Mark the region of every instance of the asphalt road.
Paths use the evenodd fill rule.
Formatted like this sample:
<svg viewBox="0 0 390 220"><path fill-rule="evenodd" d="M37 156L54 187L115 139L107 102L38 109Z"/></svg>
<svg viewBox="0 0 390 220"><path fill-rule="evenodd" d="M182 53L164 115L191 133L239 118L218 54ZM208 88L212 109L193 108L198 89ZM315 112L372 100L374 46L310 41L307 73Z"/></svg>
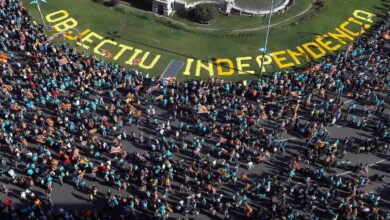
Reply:
<svg viewBox="0 0 390 220"><path fill-rule="evenodd" d="M390 189L389 185L390 181L390 154L382 155L384 154L375 155L368 153L363 153L359 154L349 151L343 160L350 160L353 166L359 163L370 164L369 173L370 176L375 174L384 175L384 181L370 184L360 189L369 192L374 192L382 196L381 205L390 209ZM266 161L265 163L255 165L253 169L248 170L245 164L240 163L240 172L246 172L248 177L253 179L263 177L275 173L281 173L281 177L286 176L285 172L286 168L291 160L295 159L298 155L302 155L305 148L305 140L290 134L286 134L281 141L287 141L286 152L283 154L276 155L274 162ZM66 183L62 186L55 182L53 189L52 198L55 206L73 209L84 209L88 208L103 209L106 205L103 198L98 198L94 203L88 202L88 195L80 191L72 184ZM371 138L375 135L372 131L360 130L350 127L344 124L338 124L328 127L332 138L344 138L348 137ZM9 182L9 177L0 177L0 183L6 183L10 190L9 196L17 206L24 204L19 198L22 189ZM92 182L97 186L101 196L109 189L115 193L125 195L137 191L136 186L132 184L127 193L126 191L114 189L104 184L102 180ZM339 167L337 168L331 168L325 175L329 176L334 174L341 175L352 178L357 177L357 173ZM127 152L144 152L146 147L135 145L126 140L124 146ZM169 200L177 202L179 198L186 198L184 194L177 192L178 185L175 181L173 184L174 193L169 194ZM138 132L142 131L146 135L154 136L153 132L141 126L126 127L129 133L132 131ZM386 110L381 118L373 115L368 118L371 120L385 120L390 118L390 110L388 102ZM156 117L162 121L166 120L166 111L158 108L156 112ZM194 159L186 155L175 155L174 159L182 159L189 162ZM33 190L35 194L44 196L44 190L38 186L34 186ZM236 189L230 185L223 185L224 192L228 192L233 193ZM318 166L301 162L299 166L313 169ZM343 98L345 108L352 104L353 100ZM8 154L3 147L0 153L2 157L9 158ZM196 219L210 219L210 216L202 213ZM289 197L288 200L293 206L296 198ZM87 178L87 186L93 185L91 181ZM173 214L172 217L185 217L179 214ZM5 195L0 192L0 199L4 199ZM302 215L307 214L307 210L301 210ZM192 135L186 138L191 141ZM211 147L212 142L205 145ZM268 125L276 122L267 122ZM172 126L177 125L177 120ZM139 216L146 216L145 213ZM358 108L363 108L359 104ZM113 213L114 216L118 213Z"/></svg>

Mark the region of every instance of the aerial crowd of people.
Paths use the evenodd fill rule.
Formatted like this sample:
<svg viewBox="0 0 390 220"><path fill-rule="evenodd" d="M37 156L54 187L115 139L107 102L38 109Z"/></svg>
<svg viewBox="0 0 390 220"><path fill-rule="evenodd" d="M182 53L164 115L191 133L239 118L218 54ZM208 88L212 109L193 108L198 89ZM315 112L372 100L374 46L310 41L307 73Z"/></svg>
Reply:
<svg viewBox="0 0 390 220"><path fill-rule="evenodd" d="M269 77L246 82L231 82L215 78L183 81L161 79L113 64L80 52L64 43L49 42L43 26L34 22L19 0L0 0L0 49L9 55L8 61L0 64L0 117L1 127L0 195L4 196L0 203L0 219L109 219L114 217L118 219L150 218L165 219L169 217L186 218L204 215L210 218L301 219L390 219L390 214L378 193L368 193L363 190L366 185L383 181L383 175L369 175L369 165L342 159L349 153L387 156L389 149L390 121L386 106L390 100L390 78L389 53L383 48L390 36L389 14L385 15L369 35L357 39L348 49L313 66L302 69L275 73ZM70 185L76 190L88 196L89 203L103 203L104 208L68 209L60 207L52 198L52 191L61 189L62 185ZM352 138L333 138L328 127L336 125L366 132L370 137ZM289 150L291 143L285 138L289 135L303 141L298 152ZM335 168L354 173L355 177L336 175L330 171ZM267 164L274 168L272 173L258 171ZM290 158L281 165L277 161L281 158Z"/></svg>

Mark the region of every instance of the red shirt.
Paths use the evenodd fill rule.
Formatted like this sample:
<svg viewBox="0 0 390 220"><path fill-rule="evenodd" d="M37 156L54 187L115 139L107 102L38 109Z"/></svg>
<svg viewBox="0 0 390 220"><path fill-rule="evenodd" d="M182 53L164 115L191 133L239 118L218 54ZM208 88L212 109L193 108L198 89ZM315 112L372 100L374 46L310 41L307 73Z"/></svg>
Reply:
<svg viewBox="0 0 390 220"><path fill-rule="evenodd" d="M254 98L255 97L257 96L257 90L253 90L252 94Z"/></svg>
<svg viewBox="0 0 390 220"><path fill-rule="evenodd" d="M31 88L33 89L37 88L36 87L35 83L31 82L30 85Z"/></svg>
<svg viewBox="0 0 390 220"><path fill-rule="evenodd" d="M7 206L11 206L12 201L8 198L6 198L4 203L6 207Z"/></svg>

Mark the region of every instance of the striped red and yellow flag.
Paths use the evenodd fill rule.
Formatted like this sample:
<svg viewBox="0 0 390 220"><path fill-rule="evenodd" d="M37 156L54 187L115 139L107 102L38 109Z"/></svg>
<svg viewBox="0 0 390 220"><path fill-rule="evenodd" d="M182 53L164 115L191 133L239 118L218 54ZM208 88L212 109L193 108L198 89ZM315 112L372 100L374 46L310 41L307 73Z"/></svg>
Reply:
<svg viewBox="0 0 390 220"><path fill-rule="evenodd" d="M0 61L3 62L7 63L8 61L9 56L4 52L0 52Z"/></svg>
<svg viewBox="0 0 390 220"><path fill-rule="evenodd" d="M60 66L64 65L68 63L68 59L65 57L59 60L59 65L62 65Z"/></svg>

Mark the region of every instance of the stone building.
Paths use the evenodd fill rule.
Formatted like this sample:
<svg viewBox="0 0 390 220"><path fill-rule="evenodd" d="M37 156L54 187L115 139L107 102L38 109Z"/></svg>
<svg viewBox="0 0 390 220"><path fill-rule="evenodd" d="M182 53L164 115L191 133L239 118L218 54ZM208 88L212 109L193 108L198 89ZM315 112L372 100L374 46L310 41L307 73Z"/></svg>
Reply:
<svg viewBox="0 0 390 220"><path fill-rule="evenodd" d="M267 9L245 8L240 7L239 0L200 0L196 1L178 0L152 0L152 11L157 14L166 16L170 16L176 10L190 10L197 5L202 4L212 4L217 6L223 13L228 14L234 11L235 12L257 16L265 16L269 14L271 10ZM294 2L294 0L280 0L280 4L273 8L272 14L278 13L282 13L291 6ZM260 1L258 0L252 0L255 1Z"/></svg>
<svg viewBox="0 0 390 220"><path fill-rule="evenodd" d="M174 0L153 0L152 9L152 10L154 13L162 15L167 16L171 15L173 12L174 4Z"/></svg>

